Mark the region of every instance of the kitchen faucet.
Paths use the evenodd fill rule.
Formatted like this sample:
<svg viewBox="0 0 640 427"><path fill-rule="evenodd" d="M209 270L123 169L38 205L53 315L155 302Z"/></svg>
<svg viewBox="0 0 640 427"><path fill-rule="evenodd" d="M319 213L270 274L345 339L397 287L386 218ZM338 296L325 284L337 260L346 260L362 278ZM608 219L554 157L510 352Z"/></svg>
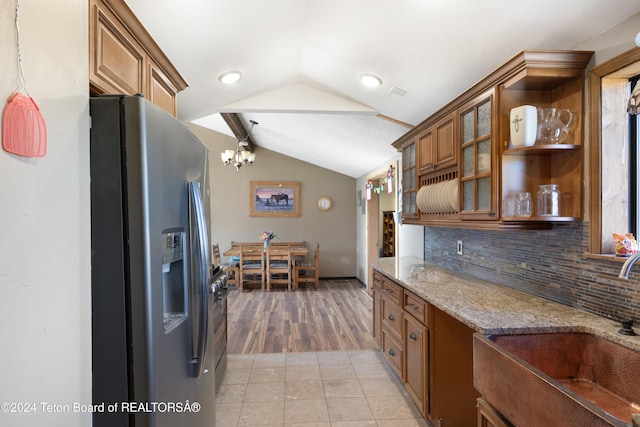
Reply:
<svg viewBox="0 0 640 427"><path fill-rule="evenodd" d="M628 280L631 267L640 259L640 252L636 252L636 253L627 259L622 267L618 277L621 278Z"/></svg>

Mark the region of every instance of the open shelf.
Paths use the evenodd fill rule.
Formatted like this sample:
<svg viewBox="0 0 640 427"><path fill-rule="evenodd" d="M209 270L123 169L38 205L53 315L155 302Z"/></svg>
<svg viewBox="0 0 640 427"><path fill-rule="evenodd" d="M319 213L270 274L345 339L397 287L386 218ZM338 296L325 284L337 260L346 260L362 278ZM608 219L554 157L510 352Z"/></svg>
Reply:
<svg viewBox="0 0 640 427"><path fill-rule="evenodd" d="M579 218L567 216L543 216L545 217L538 216L524 217L510 216L508 217L503 217L502 219L503 221L524 222L570 222L579 220Z"/></svg>
<svg viewBox="0 0 640 427"><path fill-rule="evenodd" d="M581 147L581 145L575 144L547 144L541 145L535 144L537 145L518 147L512 147L507 149L502 152L506 155L519 154L524 154L528 153L535 154L548 154L559 151L568 150L579 150Z"/></svg>

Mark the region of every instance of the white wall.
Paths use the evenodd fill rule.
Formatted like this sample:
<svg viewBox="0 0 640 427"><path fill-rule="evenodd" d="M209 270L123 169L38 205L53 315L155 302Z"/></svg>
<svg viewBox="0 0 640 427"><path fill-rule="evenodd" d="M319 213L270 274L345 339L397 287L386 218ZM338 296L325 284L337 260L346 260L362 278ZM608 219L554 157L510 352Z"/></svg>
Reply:
<svg viewBox="0 0 640 427"><path fill-rule="evenodd" d="M356 277L366 285L368 280L367 275L367 255L368 251L367 244L367 201L360 200L360 205L356 204L355 210L356 220L356 231L357 239L356 246L357 268ZM366 176L361 176L356 181L356 198L360 195L364 198L365 196ZM361 193L357 193L359 189ZM362 205L364 202L364 208Z"/></svg>
<svg viewBox="0 0 640 427"><path fill-rule="evenodd" d="M40 107L47 124L48 148L45 158L31 159L16 157L0 149L0 222L2 230L0 255L0 402L33 403L35 413L9 414L0 408L0 426L90 426L91 414L70 412L52 413L40 403L71 405L75 402L91 403L90 237L89 188L88 53L88 2L84 0L20 1L20 25L22 60L29 93ZM0 1L0 98L3 106L16 88L17 68L14 0Z"/></svg>
<svg viewBox="0 0 640 427"><path fill-rule="evenodd" d="M400 256L411 256L420 258L424 257L424 226L404 224L399 227L398 237L399 241L399 251Z"/></svg>

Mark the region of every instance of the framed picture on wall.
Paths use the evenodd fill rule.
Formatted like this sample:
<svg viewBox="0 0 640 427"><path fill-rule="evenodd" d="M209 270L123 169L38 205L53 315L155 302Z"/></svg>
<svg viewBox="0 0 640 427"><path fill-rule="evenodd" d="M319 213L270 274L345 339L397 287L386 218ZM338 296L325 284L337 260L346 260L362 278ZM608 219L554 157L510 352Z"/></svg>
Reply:
<svg viewBox="0 0 640 427"><path fill-rule="evenodd" d="M300 183L291 181L250 181L250 217L300 217Z"/></svg>

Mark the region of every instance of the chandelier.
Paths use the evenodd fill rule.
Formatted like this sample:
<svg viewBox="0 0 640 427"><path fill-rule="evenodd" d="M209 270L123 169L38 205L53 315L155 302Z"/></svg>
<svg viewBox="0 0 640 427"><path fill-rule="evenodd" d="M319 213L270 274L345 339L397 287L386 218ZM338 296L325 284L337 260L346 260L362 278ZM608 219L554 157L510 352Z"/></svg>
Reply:
<svg viewBox="0 0 640 427"><path fill-rule="evenodd" d="M225 165L233 164L238 171L243 165L252 165L255 159L255 153L245 148L249 145L248 139L254 126L258 124L255 120L250 120L251 126L247 135L243 138L238 140L238 142L236 150L226 150L221 153L221 159Z"/></svg>

